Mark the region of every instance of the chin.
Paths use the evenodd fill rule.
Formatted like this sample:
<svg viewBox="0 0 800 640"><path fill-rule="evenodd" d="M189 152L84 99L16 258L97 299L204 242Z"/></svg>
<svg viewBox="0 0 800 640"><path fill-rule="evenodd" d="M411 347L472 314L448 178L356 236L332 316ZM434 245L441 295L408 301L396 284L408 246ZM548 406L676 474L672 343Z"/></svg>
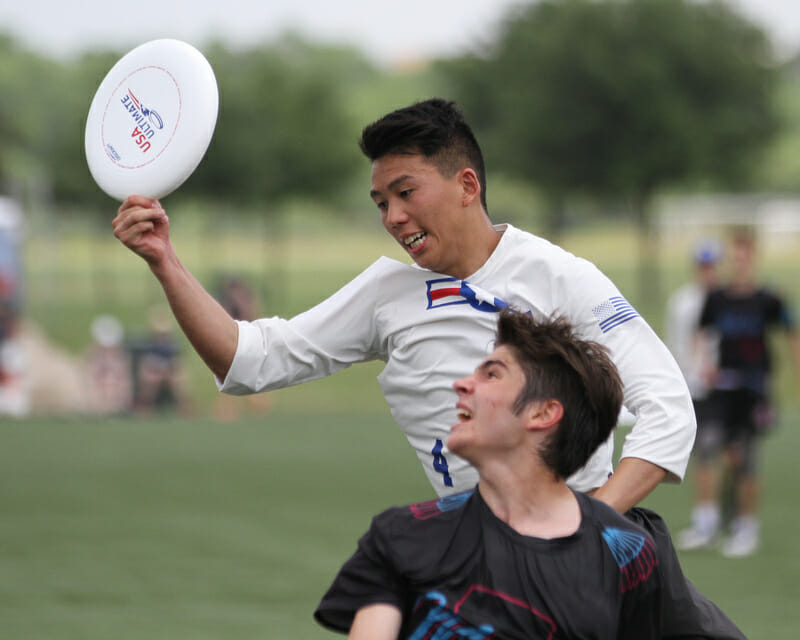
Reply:
<svg viewBox="0 0 800 640"><path fill-rule="evenodd" d="M455 433L449 436L445 444L449 452L453 453L461 457L465 457L463 455L464 450L468 447L468 442L463 436L463 434Z"/></svg>
<svg viewBox="0 0 800 640"><path fill-rule="evenodd" d="M455 453L457 453L458 445L458 436L451 434L444 443L448 451Z"/></svg>

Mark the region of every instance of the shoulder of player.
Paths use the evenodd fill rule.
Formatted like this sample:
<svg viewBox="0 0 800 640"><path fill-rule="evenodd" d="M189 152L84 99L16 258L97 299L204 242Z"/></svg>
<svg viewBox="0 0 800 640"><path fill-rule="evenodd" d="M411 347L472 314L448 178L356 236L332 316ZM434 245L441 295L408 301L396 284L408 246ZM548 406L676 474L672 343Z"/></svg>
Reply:
<svg viewBox="0 0 800 640"><path fill-rule="evenodd" d="M645 509L635 508L625 514L621 514L608 504L584 494L579 494L584 502L584 514L589 516L596 527L602 531L610 528L628 531L643 535L652 541L653 536L646 525L658 521L663 522L655 513Z"/></svg>
<svg viewBox="0 0 800 640"><path fill-rule="evenodd" d="M774 304L783 304L786 299L782 292L772 287L766 285L759 287L757 293L761 298L765 299Z"/></svg>
<svg viewBox="0 0 800 640"><path fill-rule="evenodd" d="M360 543L361 548L369 548L400 575L414 583L425 582L454 562L458 564L466 557L473 557L481 536L476 500L471 500L472 491L464 494L388 509L374 518L366 544ZM467 519L475 524L470 526Z"/></svg>
<svg viewBox="0 0 800 640"><path fill-rule="evenodd" d="M390 283L392 287L379 287L378 291L385 291L392 299L396 299L405 286L414 291L420 285L431 279L433 272L413 264L407 264L385 256L381 256L359 275L358 278L369 278L372 283Z"/></svg>
<svg viewBox="0 0 800 640"><path fill-rule="evenodd" d="M550 264L557 265L562 263L566 265L574 265L575 263L586 264L592 267L592 263L570 252L564 248L544 238L512 226L508 224L503 239L503 244L512 252L523 251L529 260L546 262Z"/></svg>
<svg viewBox="0 0 800 640"><path fill-rule="evenodd" d="M373 530L382 535L390 537L416 535L429 535L431 528L448 527L451 523L460 519L463 512L473 495L473 490L460 493L427 501L389 508L378 515L373 520Z"/></svg>
<svg viewBox="0 0 800 640"><path fill-rule="evenodd" d="M534 234L509 226L503 239L502 272L509 277L516 276L518 280L526 282L541 292L550 291L554 303L562 306L570 300L585 302L587 295L600 301L618 293L616 288L608 277L592 262L574 254L564 248Z"/></svg>

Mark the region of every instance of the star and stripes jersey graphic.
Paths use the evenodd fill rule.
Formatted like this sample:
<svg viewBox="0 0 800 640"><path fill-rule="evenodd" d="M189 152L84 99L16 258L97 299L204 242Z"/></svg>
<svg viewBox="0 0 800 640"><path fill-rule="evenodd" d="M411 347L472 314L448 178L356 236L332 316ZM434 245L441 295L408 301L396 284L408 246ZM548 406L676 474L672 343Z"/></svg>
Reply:
<svg viewBox="0 0 800 640"><path fill-rule="evenodd" d="M468 304L477 310L485 312L497 312L509 306L506 302L466 281L451 277L426 280L427 290L427 310L453 305Z"/></svg>
<svg viewBox="0 0 800 640"><path fill-rule="evenodd" d="M607 333L613 329L631 320L640 316L630 303L622 296L615 296L592 308L592 312L597 321L602 333Z"/></svg>

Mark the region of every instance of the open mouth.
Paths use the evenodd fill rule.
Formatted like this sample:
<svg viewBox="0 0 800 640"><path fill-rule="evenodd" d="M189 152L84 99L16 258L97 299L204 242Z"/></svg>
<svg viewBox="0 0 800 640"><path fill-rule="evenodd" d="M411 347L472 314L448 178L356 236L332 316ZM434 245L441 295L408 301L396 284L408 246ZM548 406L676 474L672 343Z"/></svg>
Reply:
<svg viewBox="0 0 800 640"><path fill-rule="evenodd" d="M408 249L413 250L417 248L422 245L427 235L425 232L419 232L403 239L403 243Z"/></svg>
<svg viewBox="0 0 800 640"><path fill-rule="evenodd" d="M460 422L464 422L472 419L472 414L469 410L462 408L457 408L457 417Z"/></svg>

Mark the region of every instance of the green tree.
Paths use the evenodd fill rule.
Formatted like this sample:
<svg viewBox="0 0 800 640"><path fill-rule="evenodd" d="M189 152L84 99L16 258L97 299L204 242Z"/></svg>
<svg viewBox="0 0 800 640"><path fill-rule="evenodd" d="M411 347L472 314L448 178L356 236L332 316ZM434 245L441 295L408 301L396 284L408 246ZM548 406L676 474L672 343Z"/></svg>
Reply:
<svg viewBox="0 0 800 640"><path fill-rule="evenodd" d="M85 156L85 134L86 122L92 99L105 76L120 57L121 53L110 51L98 51L85 55L71 63L58 65L58 77L54 78L52 84L56 91L56 99L51 104L47 119L52 128L41 154L46 163L53 198L59 203L77 211L97 211L103 221L107 221L117 204L98 187L91 176Z"/></svg>
<svg viewBox="0 0 800 640"><path fill-rule="evenodd" d="M319 198L332 196L349 184L358 166L357 128L347 111L333 59L351 59L340 50L323 56L323 52L295 39L288 39L274 46L234 54L218 45L209 50L208 55L217 76L220 93L220 111L215 134L206 157L186 187L192 191L237 202L253 202L293 196Z"/></svg>
<svg viewBox="0 0 800 640"><path fill-rule="evenodd" d="M0 137L0 190L22 198L31 183L41 181L47 172L44 156L50 136L57 126L50 117L53 102L59 97L54 83L58 78L58 68L52 61L29 52L21 47L10 37L0 35Z"/></svg>
<svg viewBox="0 0 800 640"><path fill-rule="evenodd" d="M563 203L569 195L585 193L627 201L641 231L641 297L658 296L657 243L651 219L652 198L665 187L707 180L743 189L778 125L772 97L777 75L767 35L721 2L698 3L687 0L546 0L526 7L508 17L495 46L483 55L455 61L445 67L468 114L475 113L493 166L537 184L553 203Z"/></svg>

